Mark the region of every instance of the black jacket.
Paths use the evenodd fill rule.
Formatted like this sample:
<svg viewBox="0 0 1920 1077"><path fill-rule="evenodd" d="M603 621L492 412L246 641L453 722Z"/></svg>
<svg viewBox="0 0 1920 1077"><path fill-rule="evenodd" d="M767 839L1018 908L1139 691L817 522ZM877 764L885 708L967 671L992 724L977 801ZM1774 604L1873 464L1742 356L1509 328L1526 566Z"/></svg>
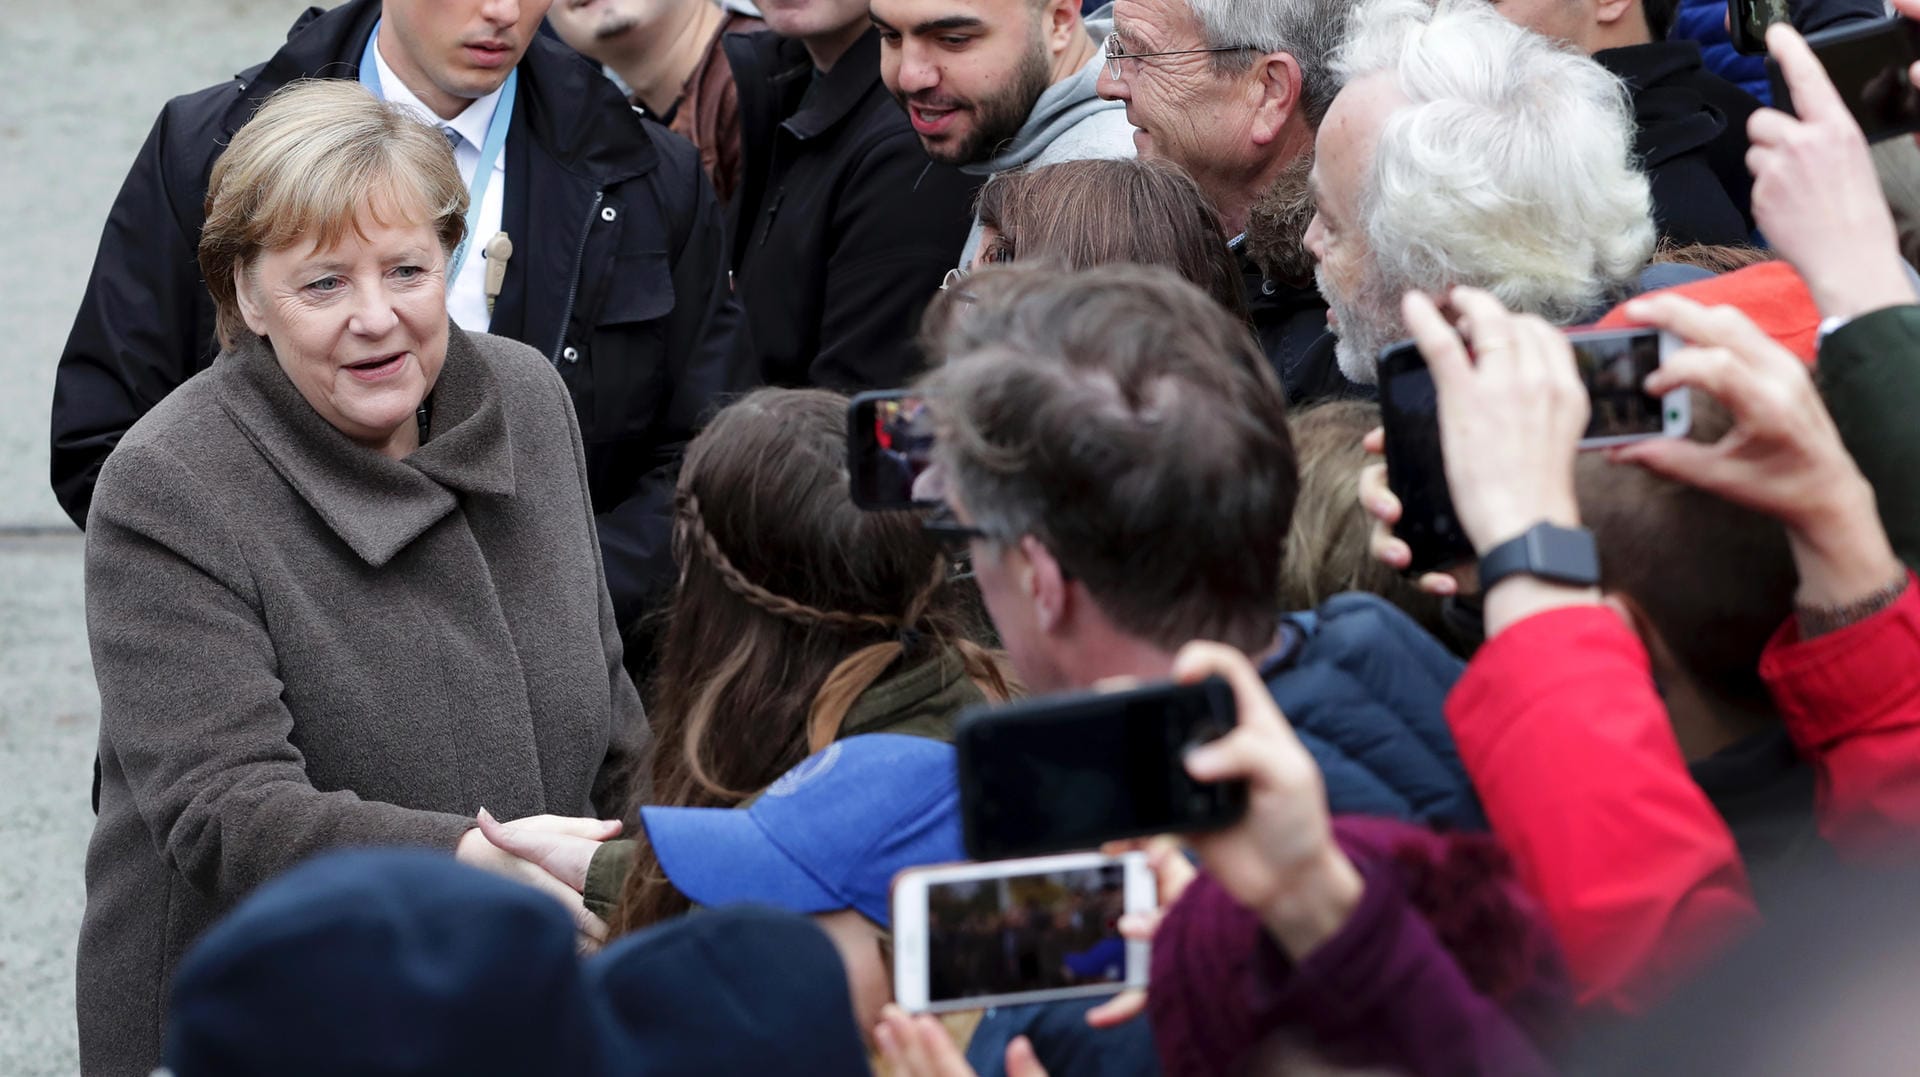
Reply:
<svg viewBox="0 0 1920 1077"><path fill-rule="evenodd" d="M1746 119L1758 105L1750 96L1704 69L1697 42L1664 41L1599 51L1592 58L1627 84L1636 116L1635 154L1651 183L1655 218L1661 237L1677 244L1749 245L1752 226L1750 203L1752 180L1746 166Z"/></svg>
<svg viewBox="0 0 1920 1077"><path fill-rule="evenodd" d="M767 384L852 390L904 386L923 364L914 341L921 313L959 257L970 227L975 179L928 160L903 111L880 80L878 32L866 32L825 75L818 75L802 43L768 32L729 35L722 41L738 83L744 166L733 212L733 267Z"/></svg>
<svg viewBox="0 0 1920 1077"><path fill-rule="evenodd" d="M738 308L728 289L724 220L691 144L637 115L608 80L571 50L537 36L521 63L519 100L509 128L503 226L515 243L491 332L528 343L556 362L577 409L609 587L620 619L627 624L673 579L669 530L673 476L681 450L719 398L752 378ZM57 372L52 412L52 486L69 515L83 528L99 468L128 427L215 357L214 311L195 260L209 174L219 152L270 93L303 76L353 77L380 9L377 0L354 0L334 10L309 9L274 58L222 84L174 99L162 111L110 212L92 274Z"/></svg>
<svg viewBox="0 0 1920 1077"><path fill-rule="evenodd" d="M1333 381L1323 364L1331 361L1331 351L1316 355L1314 346L1330 335L1327 320L1328 304L1311 282L1304 287L1270 277L1246 251L1244 242L1233 251L1240 265L1251 322L1262 349L1284 388L1289 406L1303 406L1332 395L1344 376ZM1338 376L1337 366L1331 373Z"/></svg>

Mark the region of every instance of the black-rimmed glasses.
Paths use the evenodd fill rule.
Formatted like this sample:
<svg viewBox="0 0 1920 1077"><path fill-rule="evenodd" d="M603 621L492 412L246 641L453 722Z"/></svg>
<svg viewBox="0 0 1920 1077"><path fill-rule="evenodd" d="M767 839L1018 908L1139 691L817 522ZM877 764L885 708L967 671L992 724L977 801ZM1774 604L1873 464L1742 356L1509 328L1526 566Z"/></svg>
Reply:
<svg viewBox="0 0 1920 1077"><path fill-rule="evenodd" d="M1110 78L1117 80L1125 78L1122 66L1122 60L1138 60L1147 58L1196 54L1250 51L1254 46L1240 45L1133 53L1125 51L1118 32L1108 34L1103 43L1107 70Z"/></svg>
<svg viewBox="0 0 1920 1077"><path fill-rule="evenodd" d="M921 525L924 532L934 537L955 554L965 553L973 540L985 540L991 538L986 531L960 521L949 505L941 504L930 511L923 520Z"/></svg>

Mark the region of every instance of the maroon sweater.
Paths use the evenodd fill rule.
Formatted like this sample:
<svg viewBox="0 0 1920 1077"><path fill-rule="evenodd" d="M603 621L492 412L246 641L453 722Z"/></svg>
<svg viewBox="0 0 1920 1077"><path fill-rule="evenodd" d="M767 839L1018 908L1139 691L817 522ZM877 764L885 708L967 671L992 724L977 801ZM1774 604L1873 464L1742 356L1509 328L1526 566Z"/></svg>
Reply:
<svg viewBox="0 0 1920 1077"><path fill-rule="evenodd" d="M1283 1040L1339 1065L1390 1067L1413 1075L1546 1075L1554 1072L1541 1047L1555 1042L1572 1003L1566 973L1544 917L1518 884L1492 839L1479 835L1443 835L1391 820L1345 817L1334 821L1335 837L1366 883L1360 903L1344 927L1296 966L1266 932L1259 919L1203 873L1167 913L1155 935L1149 1004L1154 1036L1167 1075L1229 1074L1245 1066L1257 1048Z"/></svg>

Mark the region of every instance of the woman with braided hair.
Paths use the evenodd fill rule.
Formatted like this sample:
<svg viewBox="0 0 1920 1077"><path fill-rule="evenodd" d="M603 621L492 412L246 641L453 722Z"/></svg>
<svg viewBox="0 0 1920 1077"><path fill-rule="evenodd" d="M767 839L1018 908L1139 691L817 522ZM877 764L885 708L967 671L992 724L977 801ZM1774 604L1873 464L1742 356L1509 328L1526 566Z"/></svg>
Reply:
<svg viewBox="0 0 1920 1077"><path fill-rule="evenodd" d="M910 734L947 741L960 709L1012 696L1011 674L998 657L973 641L985 635L974 591L950 579L950 558L914 512L864 512L851 503L846 462L846 397L822 390L761 389L724 408L688 447L677 487L674 554L680 571L647 697L656 746L648 773L635 776L636 799L660 807L733 807L745 804L792 767L835 740L868 733ZM587 907L608 919L612 935L636 930L687 911L691 904L668 881L644 838L603 844L489 826L496 839L585 893Z"/></svg>

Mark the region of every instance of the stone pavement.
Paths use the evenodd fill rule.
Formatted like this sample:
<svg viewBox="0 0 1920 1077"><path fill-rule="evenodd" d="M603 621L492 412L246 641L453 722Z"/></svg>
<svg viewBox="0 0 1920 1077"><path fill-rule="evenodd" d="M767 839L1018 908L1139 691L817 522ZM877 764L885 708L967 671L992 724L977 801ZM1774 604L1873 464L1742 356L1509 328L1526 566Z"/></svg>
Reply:
<svg viewBox="0 0 1920 1077"><path fill-rule="evenodd" d="M92 821L88 797L99 704L87 655L82 598L82 541L47 489L47 418L54 367L86 278L107 209L165 98L218 81L270 54L306 3L298 0L84 0L32 5L6 0L7 89L0 96L0 203L10 208L7 236L0 246L0 434L0 1074L15 1077L77 1073L73 1013L73 950L83 904L82 863Z"/></svg>

